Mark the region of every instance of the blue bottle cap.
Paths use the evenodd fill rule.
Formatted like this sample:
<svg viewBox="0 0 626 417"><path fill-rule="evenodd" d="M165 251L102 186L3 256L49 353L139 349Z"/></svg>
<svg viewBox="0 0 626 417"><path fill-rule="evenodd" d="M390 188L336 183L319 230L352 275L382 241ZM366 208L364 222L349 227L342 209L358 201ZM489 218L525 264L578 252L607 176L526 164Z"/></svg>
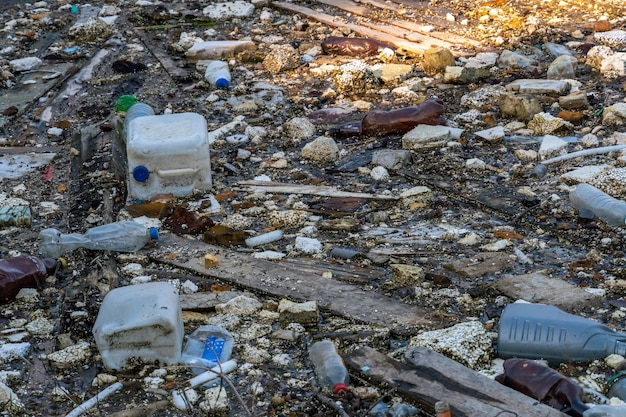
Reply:
<svg viewBox="0 0 626 417"><path fill-rule="evenodd" d="M225 89L229 87L229 81L225 78L220 78L218 79L217 79L215 84L217 88L221 89Z"/></svg>
<svg viewBox="0 0 626 417"><path fill-rule="evenodd" d="M149 176L149 170L144 166L139 166L135 167L133 170L133 177L136 181L141 182L146 182Z"/></svg>
<svg viewBox="0 0 626 417"><path fill-rule="evenodd" d="M158 230L159 229L155 227L151 227L149 230L150 234L150 238L154 240L158 239L159 235Z"/></svg>

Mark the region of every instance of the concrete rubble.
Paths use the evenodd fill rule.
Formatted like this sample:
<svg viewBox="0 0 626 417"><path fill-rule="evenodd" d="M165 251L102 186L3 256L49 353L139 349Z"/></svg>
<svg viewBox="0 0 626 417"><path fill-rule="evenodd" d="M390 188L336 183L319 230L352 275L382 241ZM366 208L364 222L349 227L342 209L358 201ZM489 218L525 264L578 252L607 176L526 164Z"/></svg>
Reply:
<svg viewBox="0 0 626 417"><path fill-rule="evenodd" d="M579 217L567 195L579 183L591 184L617 199L626 201L626 149L594 153L595 149L626 144L626 14L622 2L605 0L558 8L542 3L525 15L505 2L413 2L432 7L430 26L411 26L412 36L432 36L433 44L419 55L401 47L361 56L326 55L320 44L330 36L361 36L350 25L336 26L311 13L289 11L300 2L236 1L175 2L114 0L77 4L55 1L10 0L0 5L0 130L0 256L37 255L39 230L51 227L70 233L128 218L159 229L161 237L134 254L78 249L64 256L68 267L37 288L23 288L15 299L0 304L0 409L4 415L65 415L116 381L124 385L84 414L122 416L125 410L146 407L145 415L176 416L182 412L170 403L171 392L194 376L188 367L138 362L124 373L105 370L91 331L104 296L113 288L167 280L179 293L186 336L204 323L221 326L233 334L236 369L227 376L232 383L189 388L187 415L275 415L308 416L344 415L315 388L307 345L330 337L342 353L367 345L399 361L413 346L427 347L475 371L495 377L503 369L495 345L499 315L507 304L520 300L553 305L624 331L626 281L623 245L626 229ZM120 149L125 113L115 107L123 95L151 105L157 114L199 113L207 120L212 186L177 197L161 193L143 204L127 201L128 163ZM445 125L422 123L390 135L341 135L342 128L358 126L366 112L416 106L431 98L443 100ZM561 370L585 388L606 395L607 381L626 361L613 355L591 363L562 365ZM404 400L357 376L340 409L349 416L365 415L377 402L400 403ZM227 61L232 78L228 89L213 88L204 77L209 60ZM395 303L427 316L405 322L389 319L384 307ZM417 18L424 12L398 1L393 19ZM325 2L315 2L319 13L351 15ZM338 300L309 296L303 289L336 291ZM457 47L441 47L445 39L458 39ZM427 406L413 415L434 415ZM368 319L353 312L362 307ZM377 8L363 1L357 7Z"/></svg>

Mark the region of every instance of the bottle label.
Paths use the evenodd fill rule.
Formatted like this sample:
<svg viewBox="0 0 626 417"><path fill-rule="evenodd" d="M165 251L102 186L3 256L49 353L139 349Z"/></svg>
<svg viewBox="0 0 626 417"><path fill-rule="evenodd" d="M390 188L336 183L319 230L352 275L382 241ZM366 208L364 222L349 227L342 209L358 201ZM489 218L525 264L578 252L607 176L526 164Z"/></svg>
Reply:
<svg viewBox="0 0 626 417"><path fill-rule="evenodd" d="M202 356L203 358L216 363L219 361L225 342L225 339L212 336L208 336L205 341L205 344Z"/></svg>

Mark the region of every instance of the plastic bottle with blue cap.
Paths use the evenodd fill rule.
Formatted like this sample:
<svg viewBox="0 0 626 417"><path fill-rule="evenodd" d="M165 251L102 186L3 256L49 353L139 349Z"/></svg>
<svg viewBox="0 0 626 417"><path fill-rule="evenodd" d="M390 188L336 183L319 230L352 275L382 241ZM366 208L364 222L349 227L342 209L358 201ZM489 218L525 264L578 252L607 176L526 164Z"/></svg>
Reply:
<svg viewBox="0 0 626 417"><path fill-rule="evenodd" d="M53 228L44 229L39 234L39 251L45 257L55 258L79 248L94 250L106 250L118 252L135 252L145 246L148 242L158 239L158 229L154 227L148 228L141 224L134 221L119 221L91 228L84 233L62 233L58 230Z"/></svg>
<svg viewBox="0 0 626 417"><path fill-rule="evenodd" d="M229 70L228 63L223 61L215 60L213 61L209 61L207 67L205 71L205 78L210 84L216 88L221 89L225 89L229 87L231 79L231 75Z"/></svg>

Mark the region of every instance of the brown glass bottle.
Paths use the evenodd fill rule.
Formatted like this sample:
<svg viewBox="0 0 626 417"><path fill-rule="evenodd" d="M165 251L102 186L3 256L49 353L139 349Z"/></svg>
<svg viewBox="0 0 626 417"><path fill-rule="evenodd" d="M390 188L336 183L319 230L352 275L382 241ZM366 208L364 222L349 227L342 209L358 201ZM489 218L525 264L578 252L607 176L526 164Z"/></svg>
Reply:
<svg viewBox="0 0 626 417"><path fill-rule="evenodd" d="M360 56L377 55L385 49L387 48L394 51L396 50L395 46L372 39L367 38L330 36L321 43L322 49L325 54L355 56Z"/></svg>
<svg viewBox="0 0 626 417"><path fill-rule="evenodd" d="M21 288L35 288L41 286L45 281L46 277L54 274L57 270L62 268L62 262L54 259L46 258L40 258L28 255L21 255L16 257L0 260L0 300L14 299Z"/></svg>
<svg viewBox="0 0 626 417"><path fill-rule="evenodd" d="M352 123L341 126L333 130L332 134L337 137L380 137L395 134L402 134L411 130L420 124L433 125L446 125L446 120L442 117L445 110L442 100L434 98L425 101L419 105L389 111L375 110L367 112L360 122Z"/></svg>
<svg viewBox="0 0 626 417"><path fill-rule="evenodd" d="M511 358L504 361L504 373L496 377L496 381L558 410L570 416L582 417L584 411L588 409L581 399L582 389L572 381L551 368L540 364L530 359Z"/></svg>

